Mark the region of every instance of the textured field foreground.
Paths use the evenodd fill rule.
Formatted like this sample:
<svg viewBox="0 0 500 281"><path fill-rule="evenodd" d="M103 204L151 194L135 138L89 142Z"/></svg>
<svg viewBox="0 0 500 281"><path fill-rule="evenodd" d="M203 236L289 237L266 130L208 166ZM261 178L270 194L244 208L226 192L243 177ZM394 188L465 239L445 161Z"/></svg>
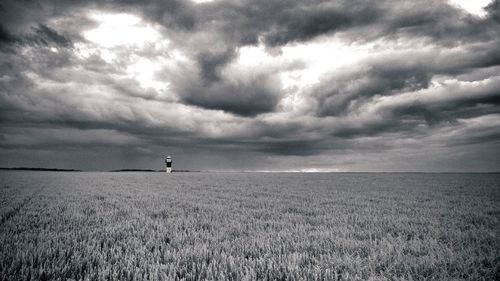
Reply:
<svg viewBox="0 0 500 281"><path fill-rule="evenodd" d="M0 172L0 280L320 280L500 280L500 174L309 174L231 173L180 173L168 175L160 173L106 173Z"/></svg>

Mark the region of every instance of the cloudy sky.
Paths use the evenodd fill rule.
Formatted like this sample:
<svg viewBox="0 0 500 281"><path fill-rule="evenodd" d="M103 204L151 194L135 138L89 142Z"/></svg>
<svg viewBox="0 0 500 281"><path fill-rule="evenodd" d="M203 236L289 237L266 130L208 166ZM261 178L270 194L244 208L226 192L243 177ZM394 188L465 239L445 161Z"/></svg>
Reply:
<svg viewBox="0 0 500 281"><path fill-rule="evenodd" d="M164 165L162 156L172 155L176 169L229 170L377 171L500 171L500 0L432 0L397 1L335 0L330 1L274 0L224 0L202 1L180 0L124 1L44 0L36 1L2 0L0 4L0 166L54 167L99 170L126 168L161 169Z"/></svg>

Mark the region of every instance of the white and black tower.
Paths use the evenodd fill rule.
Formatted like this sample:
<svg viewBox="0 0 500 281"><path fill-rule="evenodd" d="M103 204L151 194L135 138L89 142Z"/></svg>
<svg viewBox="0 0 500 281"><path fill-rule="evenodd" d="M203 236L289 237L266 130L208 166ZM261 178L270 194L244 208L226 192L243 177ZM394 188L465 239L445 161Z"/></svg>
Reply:
<svg viewBox="0 0 500 281"><path fill-rule="evenodd" d="M171 173L172 171L172 160L171 156L167 156L165 160L166 168L166 173Z"/></svg>

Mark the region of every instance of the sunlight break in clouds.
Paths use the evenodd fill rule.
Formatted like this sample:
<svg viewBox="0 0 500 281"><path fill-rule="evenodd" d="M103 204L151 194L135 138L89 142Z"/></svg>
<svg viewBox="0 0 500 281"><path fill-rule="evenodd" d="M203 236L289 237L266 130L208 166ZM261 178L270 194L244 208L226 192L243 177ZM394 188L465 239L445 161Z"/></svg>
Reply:
<svg viewBox="0 0 500 281"><path fill-rule="evenodd" d="M349 45L335 37L327 37L310 42L298 44L290 44L282 47L279 54L272 55L268 53L263 45L242 47L239 51L239 56L236 62L243 68L256 68L260 67L277 68L282 67L281 77L283 88L300 88L318 83L322 75L336 71L342 68L353 64L367 57L373 44L359 45Z"/></svg>
<svg viewBox="0 0 500 281"><path fill-rule="evenodd" d="M142 88L152 88L159 92L168 89L169 84L171 83L159 81L155 78L155 74L161 69L162 65L161 63L152 61L148 59L143 58L134 56L135 62L128 66L127 70L126 70L130 77L138 81Z"/></svg>
<svg viewBox="0 0 500 281"><path fill-rule="evenodd" d="M122 13L116 14L93 12L87 16L91 19L96 21L99 25L94 29L83 32L84 37L94 44L84 44L80 43L76 45L78 54L80 58L87 58L93 54L98 54L106 63L111 64L118 58L125 62L127 77L136 80L143 89L152 88L160 93L168 89L169 81L160 81L155 78L157 72L161 70L164 64L170 62L160 57L151 58L142 56L139 52L145 48L147 44L159 49L164 49L168 47L169 41L161 36L160 32L155 29L152 25L145 23L142 19L135 15Z"/></svg>
<svg viewBox="0 0 500 281"><path fill-rule="evenodd" d="M97 28L84 32L84 37L90 41L104 47L115 47L124 45L129 46L142 46L146 43L154 42L160 38L160 34L151 26L142 22L141 18L130 14L107 14L94 12L89 15L89 17L99 23Z"/></svg>
<svg viewBox="0 0 500 281"><path fill-rule="evenodd" d="M468 12L472 14L480 17L484 17L486 15L486 11L484 10L484 6L485 7L493 1L491 0L450 0L450 3L458 7L463 9Z"/></svg>
<svg viewBox="0 0 500 281"><path fill-rule="evenodd" d="M209 2L213 2L215 0L190 0L193 2L197 4Z"/></svg>

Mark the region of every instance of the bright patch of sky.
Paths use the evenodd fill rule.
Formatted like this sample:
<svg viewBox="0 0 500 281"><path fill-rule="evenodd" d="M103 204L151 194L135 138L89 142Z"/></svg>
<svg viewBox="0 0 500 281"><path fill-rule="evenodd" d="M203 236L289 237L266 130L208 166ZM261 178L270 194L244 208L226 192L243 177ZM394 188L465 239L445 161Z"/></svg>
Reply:
<svg viewBox="0 0 500 281"><path fill-rule="evenodd" d="M161 36L152 26L144 22L137 16L129 14L113 14L95 13L96 12L89 14L89 17L100 24L94 29L84 32L83 34L86 39L103 47L132 46L142 46L146 43L157 41Z"/></svg>
<svg viewBox="0 0 500 281"><path fill-rule="evenodd" d="M190 0L193 2L197 4L209 2L215 1L213 0Z"/></svg>
<svg viewBox="0 0 500 281"><path fill-rule="evenodd" d="M282 47L280 53L276 55L272 55L267 52L264 46L248 46L240 49L237 63L244 67L273 67L283 66L291 68L285 70L281 73L281 77L283 88L299 88L315 84L319 82L322 75L332 72L346 66L351 65L362 59L367 57L373 45L349 45L334 37L300 44L291 44Z"/></svg>
<svg viewBox="0 0 500 281"><path fill-rule="evenodd" d="M167 89L170 83L166 82L158 81L155 76L157 72L161 70L162 66L161 62L155 62L145 58L134 56L133 60L134 62L128 66L126 71L130 78L136 79L143 88L152 88L159 92Z"/></svg>
<svg viewBox="0 0 500 281"><path fill-rule="evenodd" d="M110 64L120 62L120 64L125 65L125 70L127 77L136 80L143 89L151 88L159 92L166 90L170 84L168 81L161 81L156 78L156 74L166 65L175 65L175 61L177 57L183 58L179 50L171 50L172 54L179 54L171 56L171 60L167 60L163 56L151 54L151 50L164 50L169 48L169 40L161 35L160 31L154 26L145 22L139 17L135 15L122 13L118 14L103 13L94 11L87 16L98 23L97 27L83 32L83 36L90 42L86 43L79 43L75 44L76 53L79 58L85 59L93 55L99 55L105 62ZM143 52L147 47L149 52ZM143 55L147 53L147 58Z"/></svg>
<svg viewBox="0 0 500 281"><path fill-rule="evenodd" d="M486 11L484 10L484 6L485 7L493 1L491 0L449 0L451 4L452 4L472 14L480 17L484 17L486 15Z"/></svg>

